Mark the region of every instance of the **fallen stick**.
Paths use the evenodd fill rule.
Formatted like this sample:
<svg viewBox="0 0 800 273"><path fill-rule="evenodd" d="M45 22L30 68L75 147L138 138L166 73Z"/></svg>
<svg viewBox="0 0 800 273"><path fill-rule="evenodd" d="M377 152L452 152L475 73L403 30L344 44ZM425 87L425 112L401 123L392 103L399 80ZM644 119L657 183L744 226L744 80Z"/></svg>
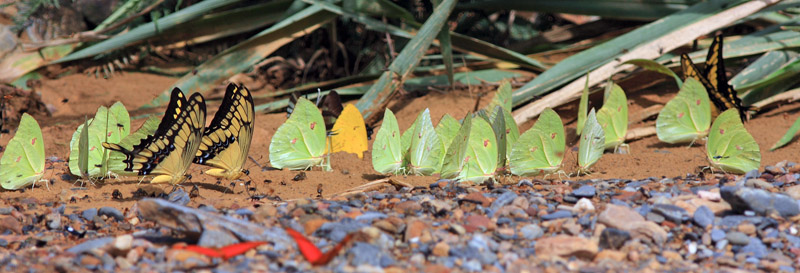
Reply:
<svg viewBox="0 0 800 273"><path fill-rule="evenodd" d="M663 109L664 105L658 104L657 104L646 108L634 114L631 118L628 123L628 125L631 125L636 124L651 117L656 115Z"/></svg>
<svg viewBox="0 0 800 273"><path fill-rule="evenodd" d="M635 128L628 130L628 131L625 137L626 141L631 141L640 139L657 134L655 126L650 126L648 127L643 127Z"/></svg>

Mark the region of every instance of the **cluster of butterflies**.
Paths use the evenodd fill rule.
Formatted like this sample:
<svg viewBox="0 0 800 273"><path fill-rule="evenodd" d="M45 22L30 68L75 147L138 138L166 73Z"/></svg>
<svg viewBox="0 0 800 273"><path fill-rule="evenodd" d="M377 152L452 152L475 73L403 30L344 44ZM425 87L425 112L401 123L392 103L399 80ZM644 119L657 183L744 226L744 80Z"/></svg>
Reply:
<svg viewBox="0 0 800 273"><path fill-rule="evenodd" d="M99 177L118 174L129 175L153 175L152 183L167 183L178 184L188 178L186 171L192 162L213 167L205 173L220 178L235 179L249 172L243 168L253 134L254 108L251 94L245 87L231 84L227 89L221 106L209 126L205 128L206 106L202 95L195 93L187 99L179 88L173 89L168 107L161 121L151 116L135 133L130 133L130 117L122 103L116 103L111 108L100 107L93 119L87 121L76 130L70 143L71 150L69 165L71 173L84 177ZM0 161L0 185L6 189L19 189L39 181L44 173L45 156L41 130L37 122L29 115L23 114L18 131L9 143L8 148Z"/></svg>
<svg viewBox="0 0 800 273"><path fill-rule="evenodd" d="M743 123L748 117L747 113L752 108L742 106L742 102L737 93L728 83L722 55L723 37L720 35L715 37L708 52L704 69L699 69L691 60L687 54L681 54L681 64L685 80L682 84L676 97L667 103L659 114L656 123L657 134L660 140L669 143L691 143L707 137L706 150L709 162L715 167L727 172L743 173L760 167L761 156L759 147L754 138L745 129ZM712 125L711 119L716 116Z"/></svg>
<svg viewBox="0 0 800 273"><path fill-rule="evenodd" d="M187 178L186 171L192 163L212 166L206 173L219 178L236 179L249 172L243 168L252 138L255 112L251 94L245 87L230 84L221 105L209 126L205 128L206 108L202 94L193 94L187 99L178 88L174 89L164 117L160 120L151 116L138 131L130 133L130 117L121 103L99 109L94 118L79 126L72 138L69 165L72 174L84 177L98 177L112 174L154 176L151 182L179 184ZM499 89L487 108L467 115L461 122L446 114L434 128L428 109L420 113L412 126L401 135L394 114L387 109L372 148L373 169L381 173L429 175L439 173L442 177L479 182L492 178L500 170L510 169L511 174L523 176L549 174L559 171L565 149L564 127L560 117L552 110L546 109L532 128L521 135L511 115L511 86L506 81ZM656 122L659 140L670 143L692 142L707 137L706 148L709 160L713 166L729 172L743 173L759 167L761 157L758 145L742 124L748 111L727 81L722 56L722 36L717 36L712 44L703 70L696 67L685 53L680 57L685 79L677 96L665 105ZM271 165L276 168L305 169L316 166L331 167L324 155L340 151L356 153L361 159L371 132L355 105L344 106L334 90L314 103L293 93L288 120L278 128L269 146ZM615 84L608 84L603 108L587 112L588 87L581 98L577 133L581 135L578 154L579 172L587 172L606 150L623 146L627 130L627 99L623 90ZM23 114L17 133L9 143L0 163L0 185L7 189L18 189L39 181L44 173L44 148L39 124L29 115ZM718 114L717 119L711 125L711 118Z"/></svg>

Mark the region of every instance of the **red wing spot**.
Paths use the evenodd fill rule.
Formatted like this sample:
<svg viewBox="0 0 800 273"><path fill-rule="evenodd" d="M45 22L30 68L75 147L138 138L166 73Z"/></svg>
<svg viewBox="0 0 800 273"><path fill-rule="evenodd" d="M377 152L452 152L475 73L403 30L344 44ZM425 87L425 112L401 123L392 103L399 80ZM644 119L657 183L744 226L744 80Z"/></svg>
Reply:
<svg viewBox="0 0 800 273"><path fill-rule="evenodd" d="M421 131L418 135L418 139L419 137L421 140L422 136L422 132Z"/></svg>
<svg viewBox="0 0 800 273"><path fill-rule="evenodd" d="M465 163L469 162L470 158L470 156L466 156L464 160L462 161Z"/></svg>
<svg viewBox="0 0 800 273"><path fill-rule="evenodd" d="M557 135L556 133L551 133L551 139L555 139Z"/></svg>
<svg viewBox="0 0 800 273"><path fill-rule="evenodd" d="M530 150L531 153L533 153L537 151L538 149L538 147L532 147Z"/></svg>
<svg viewBox="0 0 800 273"><path fill-rule="evenodd" d="M297 138L293 138L291 141L291 144L295 144L297 142Z"/></svg>
<svg viewBox="0 0 800 273"><path fill-rule="evenodd" d="M565 154L561 151L558 152L556 152L556 156L561 157Z"/></svg>
<svg viewBox="0 0 800 273"><path fill-rule="evenodd" d="M382 150L384 150L388 147L387 146L385 143L382 147Z"/></svg>
<svg viewBox="0 0 800 273"><path fill-rule="evenodd" d="M510 134L510 129L506 129L506 134Z"/></svg>
<svg viewBox="0 0 800 273"><path fill-rule="evenodd" d="M108 132L107 135L109 137L114 133L112 132Z"/></svg>
<svg viewBox="0 0 800 273"><path fill-rule="evenodd" d="M719 130L721 135L725 133L725 130L723 129L721 129Z"/></svg>
<svg viewBox="0 0 800 273"><path fill-rule="evenodd" d="M684 116L684 112L682 112L678 114L678 118L682 118Z"/></svg>
<svg viewBox="0 0 800 273"><path fill-rule="evenodd" d="M483 145L484 147L488 147L489 143L489 141L488 140L484 140Z"/></svg>
<svg viewBox="0 0 800 273"><path fill-rule="evenodd" d="M17 156L19 157L14 161L16 162L20 162L21 158L21 156Z"/></svg>
<svg viewBox="0 0 800 273"><path fill-rule="evenodd" d="M619 112L621 112L622 106L619 106L617 110Z"/></svg>
<svg viewBox="0 0 800 273"><path fill-rule="evenodd" d="M697 99L699 100L696 100L696 105L698 105L698 107L701 103L701 100Z"/></svg>
<svg viewBox="0 0 800 273"><path fill-rule="evenodd" d="M743 147L739 145L736 145L736 149L739 150L743 150Z"/></svg>
<svg viewBox="0 0 800 273"><path fill-rule="evenodd" d="M94 151L96 148L96 146L92 146L89 150L90 151Z"/></svg>
<svg viewBox="0 0 800 273"><path fill-rule="evenodd" d="M35 145L37 138L33 138L31 141L31 145Z"/></svg>
<svg viewBox="0 0 800 273"><path fill-rule="evenodd" d="M315 126L316 126L316 122L312 122L310 125L310 129L313 130L314 130Z"/></svg>
<svg viewBox="0 0 800 273"><path fill-rule="evenodd" d="M392 133L392 137L395 137L396 136L396 132L394 130Z"/></svg>

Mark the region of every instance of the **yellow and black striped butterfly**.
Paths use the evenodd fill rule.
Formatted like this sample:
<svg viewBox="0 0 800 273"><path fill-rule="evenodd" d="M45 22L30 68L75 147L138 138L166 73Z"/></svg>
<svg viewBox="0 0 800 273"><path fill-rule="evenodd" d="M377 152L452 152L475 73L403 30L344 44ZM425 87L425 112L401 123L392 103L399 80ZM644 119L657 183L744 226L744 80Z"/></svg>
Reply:
<svg viewBox="0 0 800 273"><path fill-rule="evenodd" d="M712 115L716 115L728 109L735 108L739 112L740 116L743 121L747 120L747 115L746 111L750 108L742 106L742 102L737 93L728 83L724 65L722 51L723 43L723 39L722 35L717 35L713 41L707 55L704 70L700 70L691 60L687 54L681 54L681 62L684 78L694 78L701 82L707 90L710 99L713 103L712 108Z"/></svg>
<svg viewBox="0 0 800 273"><path fill-rule="evenodd" d="M202 95L195 93L187 100L179 88L172 90L170 102L164 116L154 134L148 136L130 150L116 144L108 143L103 143L103 147L123 153L127 157L123 161L126 165L125 171L135 172L139 175L156 175L150 183L161 183L168 182L172 184L179 184L191 176L184 175L195 156L202 138L206 115L206 106Z"/></svg>
<svg viewBox="0 0 800 273"><path fill-rule="evenodd" d="M227 88L222 104L210 124L205 130L200 145L193 162L214 167L205 173L219 178L236 179L243 174L249 174L249 170L243 170L243 166L246 160L253 134L254 116L254 104L250 91L242 85L238 86L231 83Z"/></svg>

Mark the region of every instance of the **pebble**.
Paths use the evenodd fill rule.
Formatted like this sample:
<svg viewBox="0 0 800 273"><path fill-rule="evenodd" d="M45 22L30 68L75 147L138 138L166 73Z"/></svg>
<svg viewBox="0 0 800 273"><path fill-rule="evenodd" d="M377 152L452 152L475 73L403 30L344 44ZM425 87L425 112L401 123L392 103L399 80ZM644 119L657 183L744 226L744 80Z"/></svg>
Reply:
<svg viewBox="0 0 800 273"><path fill-rule="evenodd" d="M713 225L714 220L715 216L709 207L703 205L696 209L692 218L693 222L700 227L704 228L704 229L709 227Z"/></svg>
<svg viewBox="0 0 800 273"><path fill-rule="evenodd" d="M105 216L109 218L112 218L118 221L120 221L124 220L124 215L117 209L113 207L101 207L97 212L97 214L101 216Z"/></svg>
<svg viewBox="0 0 800 273"><path fill-rule="evenodd" d="M174 203L184 206L188 204L191 200L188 194L183 189L179 187L178 189L169 194L167 200Z"/></svg>
<svg viewBox="0 0 800 273"><path fill-rule="evenodd" d="M652 209L652 212L656 213L662 216L666 219L674 223L681 223L689 219L688 212L684 209L680 207L674 205L668 204L655 204Z"/></svg>
<svg viewBox="0 0 800 273"><path fill-rule="evenodd" d="M82 217L87 220L91 221L98 215L98 211L97 208L90 208L85 210L81 213L81 215Z"/></svg>
<svg viewBox="0 0 800 273"><path fill-rule="evenodd" d="M537 240L535 247L536 254L544 256L555 256L564 257L573 256L585 259L592 259L599 250L597 243L589 239L575 236L561 235L557 235L552 237L547 237Z"/></svg>
<svg viewBox="0 0 800 273"><path fill-rule="evenodd" d="M767 216L773 213L785 218L791 217L800 214L800 207L795 199L783 194L774 194L763 190L743 187L724 186L721 189L722 198L731 205L734 210L739 211L749 210L754 212L759 215Z"/></svg>
<svg viewBox="0 0 800 273"><path fill-rule="evenodd" d="M520 229L520 233L521 233L523 238L527 240L533 240L542 237L544 234L544 230L543 232L542 228L535 224L529 224L524 226Z"/></svg>
<svg viewBox="0 0 800 273"><path fill-rule="evenodd" d="M735 245L747 245L750 241L750 237L745 234L741 232L735 231L731 231L727 233L725 238L732 244Z"/></svg>
<svg viewBox="0 0 800 273"><path fill-rule="evenodd" d="M589 185L585 185L581 186L572 192L572 195L579 198L591 198L595 196L596 192L596 190L594 186Z"/></svg>
<svg viewBox="0 0 800 273"><path fill-rule="evenodd" d="M542 216L541 219L545 221L555 220L558 219L569 218L573 217L573 216L572 212L565 210L561 210L548 214Z"/></svg>
<svg viewBox="0 0 800 273"><path fill-rule="evenodd" d="M716 242L726 238L726 234L723 230L719 229L712 229L711 233L710 234L712 241Z"/></svg>
<svg viewBox="0 0 800 273"><path fill-rule="evenodd" d="M605 228L601 233L599 241L599 247L606 249L620 249L631 237L630 233L619 229L613 228Z"/></svg>

